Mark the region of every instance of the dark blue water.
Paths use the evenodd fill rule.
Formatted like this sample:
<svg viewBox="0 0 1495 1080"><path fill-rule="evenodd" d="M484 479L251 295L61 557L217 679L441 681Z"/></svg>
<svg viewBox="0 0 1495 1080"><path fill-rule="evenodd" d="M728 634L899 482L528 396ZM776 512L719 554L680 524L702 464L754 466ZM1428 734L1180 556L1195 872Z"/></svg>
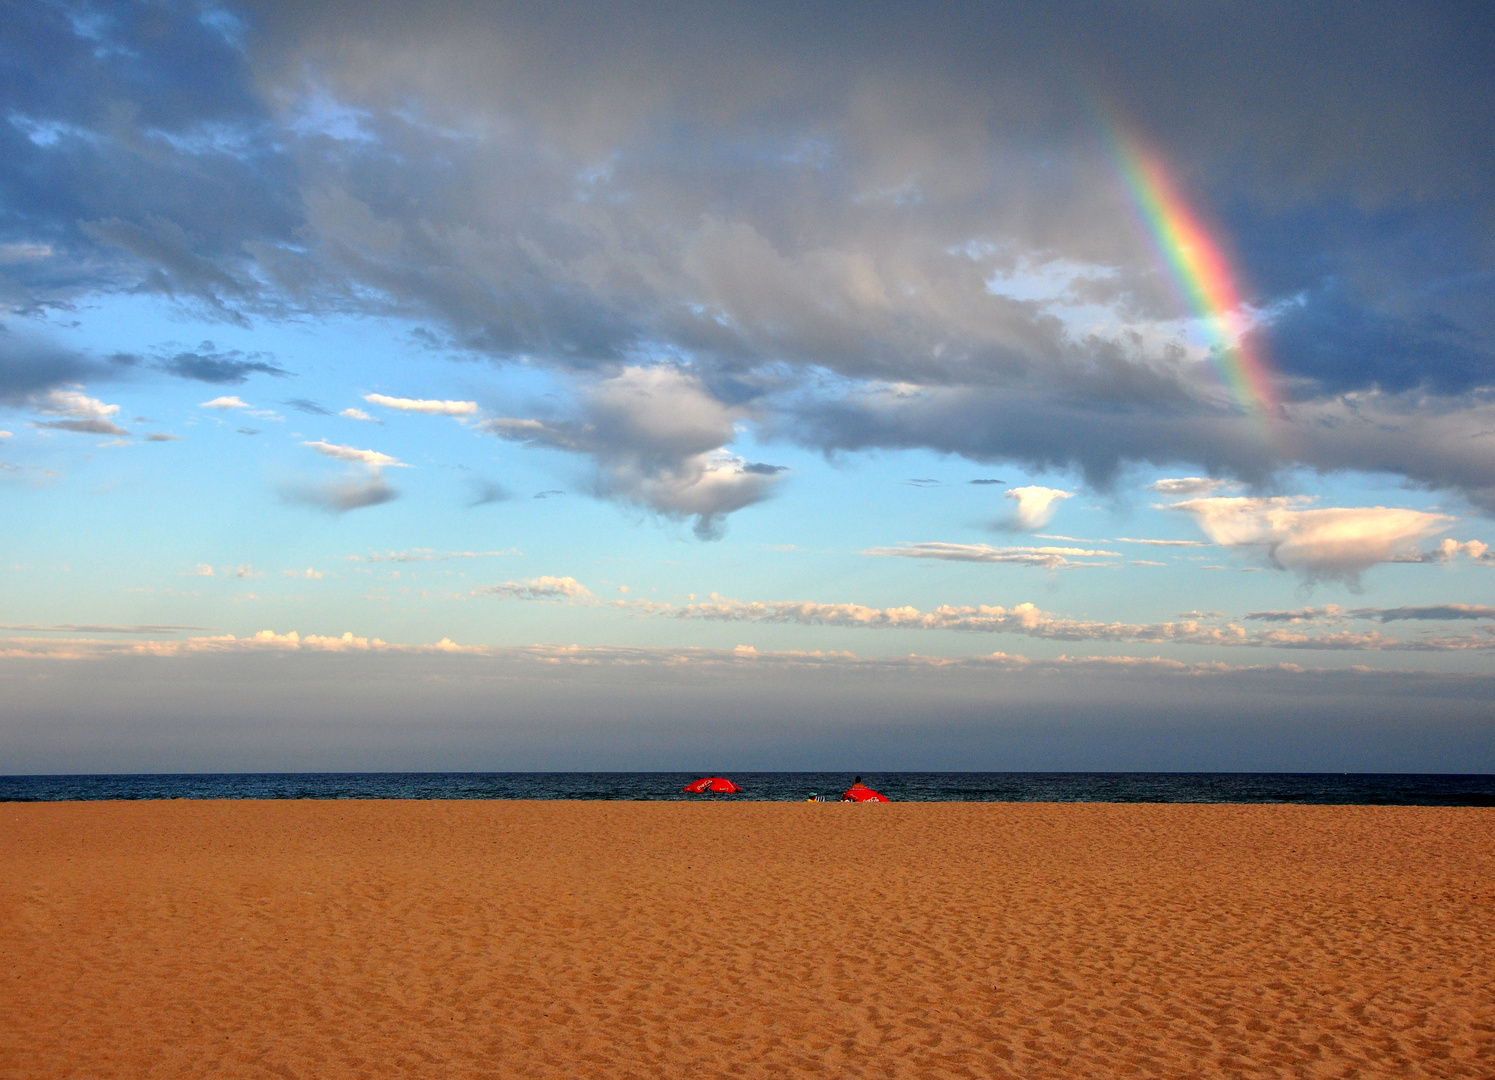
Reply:
<svg viewBox="0 0 1495 1080"><path fill-rule="evenodd" d="M798 801L814 793L835 798L855 779L850 773L729 773L743 789L742 795L685 795L680 789L699 774L673 773L488 773L194 774L59 776L0 776L0 801L187 799L497 799L696 800L704 799ZM895 801L956 801L1357 804L1374 805L1495 806L1495 775L1156 773L868 773L863 781Z"/></svg>

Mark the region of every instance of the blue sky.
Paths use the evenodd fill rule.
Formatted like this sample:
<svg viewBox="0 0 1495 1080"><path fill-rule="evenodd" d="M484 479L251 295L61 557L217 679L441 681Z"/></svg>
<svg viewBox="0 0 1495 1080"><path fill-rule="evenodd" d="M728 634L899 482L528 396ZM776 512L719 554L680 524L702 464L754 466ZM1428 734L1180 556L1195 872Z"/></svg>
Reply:
<svg viewBox="0 0 1495 1080"><path fill-rule="evenodd" d="M0 677L5 771L265 767L820 767L1070 767L1495 768L1487 698L1495 640L1495 447L1490 20L1458 4L1325 8L1336 33L1306 33L1295 5L1013 5L644 7L636 20L587 5L52 4L14 7L0 41L0 501ZM1109 154L1097 115L1141 133L1230 261L1252 348L1266 358L1279 404L1261 421L1232 399ZM130 705L125 687L152 687L154 712ZM388 712L377 737L357 727L368 709ZM640 717L602 736L609 713ZM272 656L285 685L256 676Z"/></svg>

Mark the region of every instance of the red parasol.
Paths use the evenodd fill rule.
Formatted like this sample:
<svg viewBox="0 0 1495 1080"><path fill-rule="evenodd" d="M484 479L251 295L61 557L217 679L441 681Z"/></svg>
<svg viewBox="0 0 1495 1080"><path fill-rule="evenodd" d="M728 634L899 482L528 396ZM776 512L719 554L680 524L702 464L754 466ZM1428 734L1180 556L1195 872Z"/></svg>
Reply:
<svg viewBox="0 0 1495 1080"><path fill-rule="evenodd" d="M842 795L843 801L866 802L890 802L888 798L858 781Z"/></svg>
<svg viewBox="0 0 1495 1080"><path fill-rule="evenodd" d="M720 777L706 777L695 781L685 786L682 791L693 793L704 793L708 792L727 793L736 793L742 791L737 785L728 779Z"/></svg>

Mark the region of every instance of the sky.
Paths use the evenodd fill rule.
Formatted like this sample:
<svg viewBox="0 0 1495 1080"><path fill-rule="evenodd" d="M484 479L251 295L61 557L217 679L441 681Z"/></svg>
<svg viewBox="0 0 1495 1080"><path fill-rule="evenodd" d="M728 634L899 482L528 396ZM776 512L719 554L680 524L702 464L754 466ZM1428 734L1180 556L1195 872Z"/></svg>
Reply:
<svg viewBox="0 0 1495 1080"><path fill-rule="evenodd" d="M1495 772L1495 73L1495 12L1461 3L644 3L6 3L0 45L0 772L418 769L1088 769Z"/></svg>

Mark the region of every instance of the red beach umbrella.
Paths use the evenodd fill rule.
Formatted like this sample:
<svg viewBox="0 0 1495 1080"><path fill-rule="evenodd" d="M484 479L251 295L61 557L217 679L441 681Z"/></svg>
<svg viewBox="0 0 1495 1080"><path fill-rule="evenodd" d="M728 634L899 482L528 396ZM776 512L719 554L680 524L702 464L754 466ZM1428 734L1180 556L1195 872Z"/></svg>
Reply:
<svg viewBox="0 0 1495 1080"><path fill-rule="evenodd" d="M864 802L890 802L888 798L863 784L859 780L841 796L843 801Z"/></svg>
<svg viewBox="0 0 1495 1080"><path fill-rule="evenodd" d="M706 777L695 781L685 786L682 791L690 793L703 793L707 792L726 793L736 793L742 790L729 779L718 777Z"/></svg>

